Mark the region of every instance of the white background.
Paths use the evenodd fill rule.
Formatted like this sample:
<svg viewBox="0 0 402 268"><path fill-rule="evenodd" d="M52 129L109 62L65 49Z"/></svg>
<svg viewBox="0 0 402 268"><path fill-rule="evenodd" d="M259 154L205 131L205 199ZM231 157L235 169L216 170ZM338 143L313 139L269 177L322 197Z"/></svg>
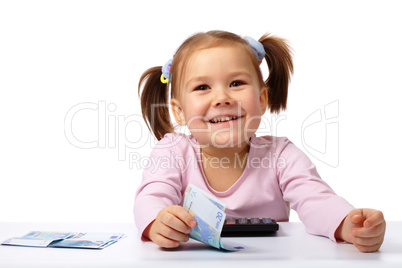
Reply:
<svg viewBox="0 0 402 268"><path fill-rule="evenodd" d="M396 1L170 1L0 1L0 221L93 222L131 222L135 191L141 180L141 164L149 154L154 142L141 118L137 89L139 77L146 68L165 64L185 38L198 31L221 29L258 38L267 31L288 39L293 47L295 71L289 91L288 110L276 119L267 114L267 118L272 122L271 134L288 137L312 159L322 177L340 194L357 207L371 207L383 210L387 220L402 220L400 207L402 203L400 162L402 129L400 125L401 68L402 52L400 4ZM290 220L299 220L293 212Z"/></svg>

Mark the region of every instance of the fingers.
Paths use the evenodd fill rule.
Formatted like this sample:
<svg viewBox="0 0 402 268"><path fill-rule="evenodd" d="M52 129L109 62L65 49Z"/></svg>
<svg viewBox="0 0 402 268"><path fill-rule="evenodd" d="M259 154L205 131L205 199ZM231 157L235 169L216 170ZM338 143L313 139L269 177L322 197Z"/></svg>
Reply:
<svg viewBox="0 0 402 268"><path fill-rule="evenodd" d="M378 250L381 246L383 242L384 238L384 234L380 233L378 236L374 236L370 237L365 235L360 237L352 235L351 238L352 242L356 248L357 248L362 252L374 252ZM352 233L355 233L355 230L353 230Z"/></svg>
<svg viewBox="0 0 402 268"><path fill-rule="evenodd" d="M190 227L179 218L178 217L178 216L172 213L168 213L163 217L161 217L161 221L164 225L165 226L169 228L165 228L165 231L169 231L169 229L172 229L177 231L181 233L188 233L191 231Z"/></svg>
<svg viewBox="0 0 402 268"><path fill-rule="evenodd" d="M368 238L377 237L383 235L385 232L385 222L381 223L378 223L380 224L367 228L368 227L358 228L354 228L351 233L352 233L353 236L363 238Z"/></svg>
<svg viewBox="0 0 402 268"><path fill-rule="evenodd" d="M363 214L364 213L366 218L364 222L363 226L367 228L381 224L385 221L384 218L384 216L382 212L377 210L373 210L369 209L371 210L363 210Z"/></svg>
<svg viewBox="0 0 402 268"><path fill-rule="evenodd" d="M190 229L196 226L196 222L194 219L183 207L179 206L169 206L168 209L169 212L186 225L186 230L188 230L188 226L190 228L189 232L192 230Z"/></svg>
<svg viewBox="0 0 402 268"><path fill-rule="evenodd" d="M353 244L355 244L363 246L370 246L382 243L383 241L383 239L379 239L378 237L364 238L358 237L354 237L353 240Z"/></svg>
<svg viewBox="0 0 402 268"><path fill-rule="evenodd" d="M150 236L151 240L155 243L162 247L171 248L179 246L179 242L185 242L189 240L188 234L190 233L192 227L196 226L196 222L192 216L183 208L179 206L168 206L160 211L151 227Z"/></svg>
<svg viewBox="0 0 402 268"><path fill-rule="evenodd" d="M354 217L356 221L353 224L355 225L351 230L349 234L349 238L354 245L362 252L373 252L378 250L382 244L384 239L385 231L386 227L386 223L382 212L372 209L360 209L361 213L360 215L354 211L351 217L351 223ZM358 217L361 217L361 224L356 224Z"/></svg>
<svg viewBox="0 0 402 268"><path fill-rule="evenodd" d="M382 242L374 245L365 246L367 245L361 245L354 243L354 245L360 252L367 253L374 252L378 251L382 244Z"/></svg>
<svg viewBox="0 0 402 268"><path fill-rule="evenodd" d="M353 209L349 214L351 223L355 225L357 225L361 223L364 220L363 213L362 209Z"/></svg>
<svg viewBox="0 0 402 268"><path fill-rule="evenodd" d="M159 231L156 235L153 240L153 242L162 247L167 248L172 248L177 247L179 246L179 242L185 242L189 240L189 236L186 234L177 231L165 225L161 225L159 229Z"/></svg>

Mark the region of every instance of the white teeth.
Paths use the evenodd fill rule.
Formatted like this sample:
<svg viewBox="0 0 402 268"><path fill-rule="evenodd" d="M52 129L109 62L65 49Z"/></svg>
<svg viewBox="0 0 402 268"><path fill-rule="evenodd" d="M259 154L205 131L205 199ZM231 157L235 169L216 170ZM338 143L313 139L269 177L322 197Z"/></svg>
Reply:
<svg viewBox="0 0 402 268"><path fill-rule="evenodd" d="M214 118L210 120L213 123L224 122L234 120L240 117L236 116L229 116L231 117L225 116L227 117Z"/></svg>

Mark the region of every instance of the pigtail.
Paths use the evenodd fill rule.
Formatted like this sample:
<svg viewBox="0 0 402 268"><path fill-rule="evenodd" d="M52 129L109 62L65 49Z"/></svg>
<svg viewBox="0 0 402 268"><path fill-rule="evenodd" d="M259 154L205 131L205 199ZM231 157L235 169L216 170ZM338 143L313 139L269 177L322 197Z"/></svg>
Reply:
<svg viewBox="0 0 402 268"><path fill-rule="evenodd" d="M166 133L174 132L174 128L170 120L168 100L168 84L164 84L160 81L162 66L154 67L147 70L143 73L139 81L138 91L141 101L141 108L143 117L148 127L153 133L158 140L161 140ZM143 86L142 94L141 91L141 86Z"/></svg>
<svg viewBox="0 0 402 268"><path fill-rule="evenodd" d="M265 58L268 65L269 75L265 82L268 90L268 107L272 113L279 113L281 109L285 111L287 101L288 87L293 69L293 64L291 51L286 41L286 40L266 34L258 40L262 44L266 53Z"/></svg>

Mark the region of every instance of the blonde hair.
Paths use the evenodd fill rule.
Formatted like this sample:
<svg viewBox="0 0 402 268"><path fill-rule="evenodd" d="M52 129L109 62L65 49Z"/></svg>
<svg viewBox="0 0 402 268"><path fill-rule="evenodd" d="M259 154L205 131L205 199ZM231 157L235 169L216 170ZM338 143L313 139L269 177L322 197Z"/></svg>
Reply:
<svg viewBox="0 0 402 268"><path fill-rule="evenodd" d="M235 34L224 31L211 31L204 33L198 33L185 40L176 52L171 65L171 70L169 79L171 82L170 98L178 95L179 83L190 55L196 50L229 45L240 45L252 60L253 64L261 83L268 89L268 103L267 107L271 113L278 113L286 108L288 87L293 69L293 65L291 52L286 40L266 34L261 37L258 41L263 45L265 52L265 59L267 63L269 74L268 78L264 81L259 67L259 63L252 49L246 40ZM174 132L174 127L171 121L169 110L169 84L164 84L160 81L162 65L156 67L150 68L143 73L139 81L139 92L143 117L148 127L159 141L165 134Z"/></svg>

